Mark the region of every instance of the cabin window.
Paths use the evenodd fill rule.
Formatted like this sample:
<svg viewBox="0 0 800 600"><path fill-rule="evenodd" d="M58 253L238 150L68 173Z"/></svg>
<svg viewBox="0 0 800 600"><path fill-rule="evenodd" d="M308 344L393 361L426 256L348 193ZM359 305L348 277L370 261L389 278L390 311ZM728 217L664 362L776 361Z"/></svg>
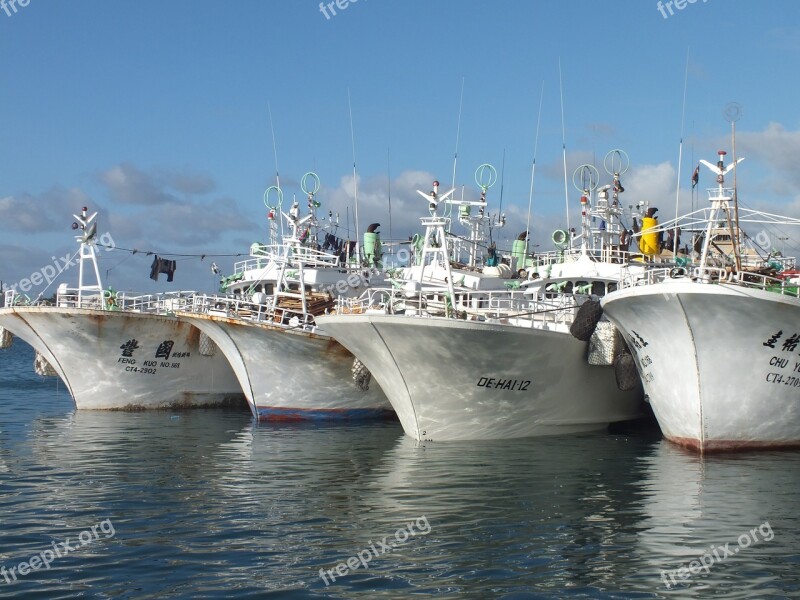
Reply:
<svg viewBox="0 0 800 600"><path fill-rule="evenodd" d="M600 281L595 281L592 285L592 293L593 295L601 297L605 295L605 286L604 282Z"/></svg>

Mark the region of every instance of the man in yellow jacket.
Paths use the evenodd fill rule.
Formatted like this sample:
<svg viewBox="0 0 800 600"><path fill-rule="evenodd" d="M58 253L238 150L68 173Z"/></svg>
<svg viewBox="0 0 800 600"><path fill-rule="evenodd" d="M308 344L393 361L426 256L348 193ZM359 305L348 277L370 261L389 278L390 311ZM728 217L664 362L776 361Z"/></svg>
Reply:
<svg viewBox="0 0 800 600"><path fill-rule="evenodd" d="M647 256L655 256L660 254L663 240L663 233L654 231L658 228L657 218L654 213L659 210L656 208L649 208L645 217L642 218L641 228L634 217L633 221L635 233L641 233L638 243L640 253Z"/></svg>

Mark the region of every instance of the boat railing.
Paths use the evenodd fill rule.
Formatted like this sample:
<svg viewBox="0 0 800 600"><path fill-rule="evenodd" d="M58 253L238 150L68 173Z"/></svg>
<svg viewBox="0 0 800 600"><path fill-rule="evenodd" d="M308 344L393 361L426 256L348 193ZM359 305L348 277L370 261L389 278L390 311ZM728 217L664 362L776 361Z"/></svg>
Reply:
<svg viewBox="0 0 800 600"><path fill-rule="evenodd" d="M247 260L235 262L234 265L234 275L241 273L242 274L249 271L257 270L261 270L267 267L272 262L270 258L266 257L261 257L259 258L252 258Z"/></svg>
<svg viewBox="0 0 800 600"><path fill-rule="evenodd" d="M746 272L743 271L735 275L735 278L730 282L743 286L781 294L782 295L800 298L800 286L789 281L758 273Z"/></svg>
<svg viewBox="0 0 800 600"><path fill-rule="evenodd" d="M456 288L452 299L446 286L416 290L392 288L370 288L357 298L338 297L336 308L337 314L403 314L416 317L439 317L448 316L465 320L488 320L532 327L536 324L567 325L572 322L577 305L573 295L563 294L551 299L540 296L532 297L519 290L476 291Z"/></svg>
<svg viewBox="0 0 800 600"><path fill-rule="evenodd" d="M593 260L599 262L607 262L617 264L624 264L642 262L642 255L637 252L630 252L609 246L602 249L590 249L585 252L579 248L575 248L563 250L556 250L535 254L532 258L528 258L526 262L531 263L526 268L528 271L546 268L550 265L557 265L576 261L584 254Z"/></svg>
<svg viewBox="0 0 800 600"><path fill-rule="evenodd" d="M260 245L259 250L259 255L243 261L239 261L234 264L234 275L248 271L264 269L272 262L281 262L286 261L290 265L302 262L305 267L316 268L337 267L340 263L340 256L312 247L299 245L295 246L279 245Z"/></svg>
<svg viewBox="0 0 800 600"><path fill-rule="evenodd" d="M618 286L619 289L648 285L661 282L668 278L671 272L677 276L685 276L690 272L684 267L675 267L673 268L653 268L636 272L627 270L622 273Z"/></svg>
<svg viewBox="0 0 800 600"><path fill-rule="evenodd" d="M132 312L165 314L174 313L183 309L191 300L196 293L195 291L179 291L150 294L140 294L121 291L112 296L114 301L110 304L110 310L120 310Z"/></svg>
<svg viewBox="0 0 800 600"><path fill-rule="evenodd" d="M389 314L395 312L396 303L404 301L398 289L381 287L372 287L367 289L359 296L338 296L334 307L336 314L388 313Z"/></svg>
<svg viewBox="0 0 800 600"><path fill-rule="evenodd" d="M526 294L520 291L512 291L505 294L501 292L491 292L490 297L490 308L482 314L490 318L520 326L568 326L572 322L578 305L575 296L571 294L542 294L534 295Z"/></svg>
<svg viewBox="0 0 800 600"><path fill-rule="evenodd" d="M684 279L688 278L693 281L704 283L722 283L773 292L794 297L800 297L800 286L789 281L760 273L745 271L737 272L729 267L695 267L676 267L651 269L635 274L627 274L620 280L620 289L631 287L652 285L670 279Z"/></svg>
<svg viewBox="0 0 800 600"><path fill-rule="evenodd" d="M103 294L104 306L109 310L115 310L131 312L164 314L180 310L194 292L184 291L149 294L143 294L128 292L118 292L113 294L105 290Z"/></svg>
<svg viewBox="0 0 800 600"><path fill-rule="evenodd" d="M526 268L544 267L551 265L559 264L576 260L580 254L577 249L566 249L564 250L553 250L540 253L536 253L533 257L528 259L528 262L533 261L533 264Z"/></svg>
<svg viewBox="0 0 800 600"><path fill-rule="evenodd" d="M275 305L273 296L267 296L264 301L259 303L240 297L200 294L196 294L182 311L189 313L204 314L261 323L265 323L292 328L301 328L312 333L317 329L312 315L293 308Z"/></svg>
<svg viewBox="0 0 800 600"><path fill-rule="evenodd" d="M106 290L99 292L81 292L76 288L65 288L63 287L58 290L56 297L56 306L60 308L71 308L94 309L104 310L109 307L111 294Z"/></svg>
<svg viewBox="0 0 800 600"><path fill-rule="evenodd" d="M756 268L767 266L772 266L781 271L786 270L790 270L795 268L796 261L795 257L787 257L771 255L766 259L759 255L747 253L743 253L739 256L743 267Z"/></svg>
<svg viewBox="0 0 800 600"><path fill-rule="evenodd" d="M265 303L256 303L241 297L203 294L196 294L183 311L200 314L208 314L233 318L244 318L258 321L266 319L272 308L272 297L268 297Z"/></svg>
<svg viewBox="0 0 800 600"><path fill-rule="evenodd" d="M9 289L4 292L3 307L25 306L35 304L35 301L31 300L27 295L18 293L15 289Z"/></svg>
<svg viewBox="0 0 800 600"><path fill-rule="evenodd" d="M195 292L191 291L179 291L151 294L142 294L122 291L114 292L110 290L94 291L80 291L76 288L60 287L56 295L56 306L62 308L75 308L114 311L166 314L175 312L182 309Z"/></svg>

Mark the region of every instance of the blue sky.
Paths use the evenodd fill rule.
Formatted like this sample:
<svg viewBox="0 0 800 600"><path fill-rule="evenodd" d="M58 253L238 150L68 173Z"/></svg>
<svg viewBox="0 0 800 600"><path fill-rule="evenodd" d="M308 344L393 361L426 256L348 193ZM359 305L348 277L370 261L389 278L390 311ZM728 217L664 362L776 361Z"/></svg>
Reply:
<svg viewBox="0 0 800 600"><path fill-rule="evenodd" d="M543 88L534 200L534 240L546 248L551 230L565 225L558 63L562 66L568 170L620 147L631 156L631 170L623 178L626 204L646 199L666 214L674 214L686 59L690 61L683 133L682 203L690 207L689 178L698 158L714 159L719 148L730 150L729 126L721 114L727 102L740 102L744 113L738 124L737 154L748 157L739 173L740 196L746 203L800 217L798 69L800 62L800 4L791 0L710 0L673 4L663 12L650 0L479 1L467 0L359 0L325 17L316 0L165 1L30 0L26 7L15 3L9 16L0 7L0 232L1 280L16 283L72 249L71 214L85 204L100 211L98 230L110 233L116 246L167 253L228 254L247 251L251 242L267 236L263 191L276 175L267 105L272 109L281 182L289 199L303 173L313 169L322 179L322 207L339 213L343 225L352 199L353 163L347 93L351 95L362 226L380 220L384 239L389 237L387 192L391 181L393 238L410 234L426 206L412 190L428 188L432 178L451 183L461 87L465 83L456 180L477 196L472 174L480 163L505 164L502 201L509 225L500 234L501 244L524 229L540 93ZM213 287L209 257L180 259L174 283L148 280L150 258L118 251L102 253L102 270L114 288L146 291ZM788 230L787 250L800 251L800 232ZM500 184L488 192L492 211L499 209ZM578 212L578 194L570 188L572 217ZM227 272L234 258L213 258Z"/></svg>

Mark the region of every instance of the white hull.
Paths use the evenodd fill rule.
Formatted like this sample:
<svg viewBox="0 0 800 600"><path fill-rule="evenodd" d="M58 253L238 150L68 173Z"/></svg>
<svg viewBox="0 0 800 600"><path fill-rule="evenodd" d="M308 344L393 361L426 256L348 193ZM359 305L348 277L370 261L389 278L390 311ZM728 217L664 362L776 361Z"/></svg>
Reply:
<svg viewBox="0 0 800 600"><path fill-rule="evenodd" d="M635 356L644 387L665 437L681 445L703 451L789 446L800 446L800 347L783 346L791 336L800 334L800 300L775 293L732 285L714 285L675 280L645 286L628 288L606 296L603 301L604 312L622 332ZM774 348L765 345L781 331Z"/></svg>
<svg viewBox="0 0 800 600"><path fill-rule="evenodd" d="M366 365L388 396L407 434L418 440L476 440L573 433L602 429L612 422L634 419L642 415L641 392L622 392L617 389L613 368L589 366L586 359L587 344L577 340L567 333L503 325L434 318L420 318L395 315L349 315L320 316L317 321Z"/></svg>
<svg viewBox="0 0 800 600"><path fill-rule="evenodd" d="M273 325L267 322L260 323L207 314L183 314L181 318L191 323L210 337L227 357L239 381L254 415L261 420L395 418L390 404L380 387L373 381L366 391L359 388L353 380L352 370L354 359L353 355L333 339L326 335Z"/></svg>
<svg viewBox="0 0 800 600"><path fill-rule="evenodd" d="M51 307L0 308L0 324L41 353L64 382L72 396L78 409L122 409L127 410L211 406L241 402L242 392L235 376L223 354L218 351L212 356L201 355L199 351L200 330L173 317L154 314ZM162 347L161 356L155 356L163 342L173 342L166 357L167 346ZM120 347L133 340L137 347L127 351Z"/></svg>

